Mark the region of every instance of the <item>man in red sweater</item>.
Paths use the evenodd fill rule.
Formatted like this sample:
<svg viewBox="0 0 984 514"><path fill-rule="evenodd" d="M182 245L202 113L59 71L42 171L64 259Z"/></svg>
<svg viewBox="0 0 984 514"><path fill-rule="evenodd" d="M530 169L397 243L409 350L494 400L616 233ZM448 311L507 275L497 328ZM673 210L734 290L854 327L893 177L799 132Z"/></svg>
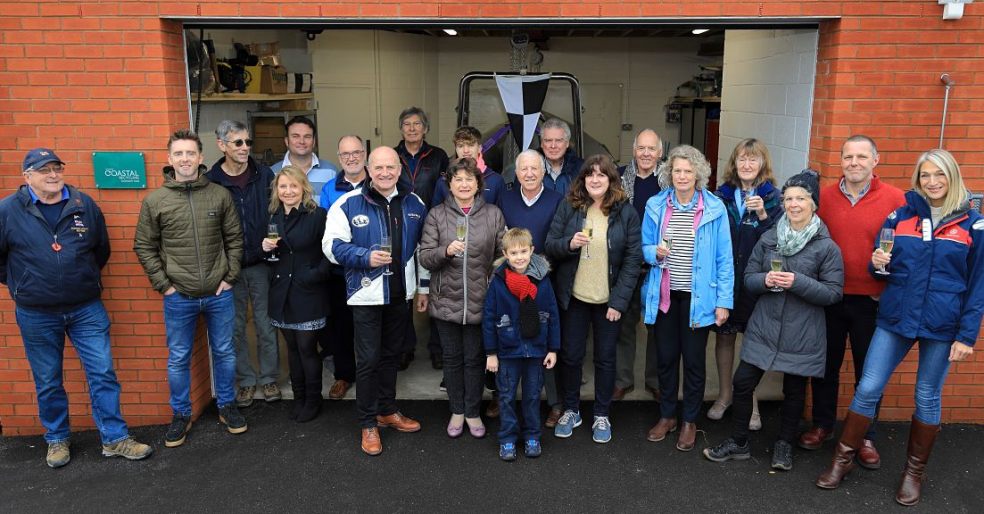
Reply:
<svg viewBox="0 0 984 514"><path fill-rule="evenodd" d="M824 441L832 439L836 417L840 369L843 362L847 337L850 339L854 365L855 385L860 381L866 354L874 331L879 298L884 286L872 277L868 270L871 253L884 222L889 214L904 204L904 193L899 189L881 181L872 173L880 160L874 141L863 135L854 135L846 140L842 147L841 163L843 179L822 189L819 215L829 229L832 238L841 249L844 262L845 281L842 301L826 308L827 354L825 377L812 380L813 408L813 428L801 435L798 446L810 450L820 449ZM873 422L858 453L859 464L869 469L879 469L881 462L873 443L874 428Z"/></svg>

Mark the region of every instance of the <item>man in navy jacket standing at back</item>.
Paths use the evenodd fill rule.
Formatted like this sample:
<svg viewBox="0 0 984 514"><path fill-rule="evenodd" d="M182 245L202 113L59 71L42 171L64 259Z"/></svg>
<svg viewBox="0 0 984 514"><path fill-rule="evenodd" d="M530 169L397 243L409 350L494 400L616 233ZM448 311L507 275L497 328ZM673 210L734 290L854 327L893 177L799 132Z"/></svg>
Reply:
<svg viewBox="0 0 984 514"><path fill-rule="evenodd" d="M130 460L142 459L152 454L152 448L131 438L120 410L120 385L114 372L110 344L110 320L101 300L101 271L110 257L109 237L102 212L91 197L64 183L64 163L51 149L39 148L30 151L24 160L23 173L26 184L0 202L0 282L6 285L15 304L15 314L36 386L39 414L48 446L46 461L51 468L62 467L70 462L69 439L70 435L68 399L62 381L65 335L70 338L82 363L89 389L93 416L100 434L103 456L121 456Z"/></svg>

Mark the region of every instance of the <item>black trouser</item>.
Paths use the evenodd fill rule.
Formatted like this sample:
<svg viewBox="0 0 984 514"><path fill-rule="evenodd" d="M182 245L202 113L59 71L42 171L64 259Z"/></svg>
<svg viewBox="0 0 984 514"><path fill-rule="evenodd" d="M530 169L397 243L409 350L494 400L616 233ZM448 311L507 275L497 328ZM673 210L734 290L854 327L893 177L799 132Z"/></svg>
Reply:
<svg viewBox="0 0 984 514"><path fill-rule="evenodd" d="M355 331L355 349L357 369L356 386L356 402L360 425L364 428L376 427L376 415L390 415L398 411L395 400L398 363L398 358L401 352L409 314L406 301L397 301L388 305L372 306L352 306Z"/></svg>
<svg viewBox="0 0 984 514"><path fill-rule="evenodd" d="M281 329L281 332L284 336L286 343L290 379L293 386L297 388L304 386L306 391L312 392L317 391L320 395L322 387L322 362L317 349L320 330L303 330ZM303 400L301 397L294 400Z"/></svg>
<svg viewBox="0 0 984 514"><path fill-rule="evenodd" d="M749 431L749 423L753 409L753 393L766 371L744 361L741 361L735 373L733 381L733 402L732 407L733 437L740 446L747 442ZM783 377L783 399L780 410L781 422L778 439L794 444L798 435L798 427L805 403L807 382L808 378L786 373Z"/></svg>
<svg viewBox="0 0 984 514"><path fill-rule="evenodd" d="M561 354L562 369L561 376L563 406L565 410L579 411L579 400L584 359L586 354L587 338L589 327L593 329L593 360L595 368L595 402L593 408L593 416L609 416L615 382L616 347L620 328L620 321L612 322L606 318L608 304L589 304L572 296L562 318L564 326Z"/></svg>
<svg viewBox="0 0 984 514"><path fill-rule="evenodd" d="M344 276L333 273L330 277L328 283L330 313L326 326L321 332L319 339L322 349L322 358L332 354L335 368L334 376L336 380L343 380L350 383L356 382L356 372L354 348L354 329L351 307L346 304L347 296L346 285Z"/></svg>
<svg viewBox="0 0 984 514"><path fill-rule="evenodd" d="M855 380L855 388L860 381L866 356L876 325L878 302L865 295L844 295L842 301L826 308L826 341L827 347L825 375L823 379L814 378L812 382L813 403L812 412L814 425L831 431L835 425L839 390L840 371L844 358L848 336L850 340ZM865 439L873 440L875 433L874 421L866 434ZM880 407L879 401L875 418Z"/></svg>
<svg viewBox="0 0 984 514"><path fill-rule="evenodd" d="M704 395L706 376L706 343L710 327L693 328L689 326L691 293L681 291L670 291L670 307L666 313L660 312L657 316L656 323L649 329L655 331L658 371L661 395L660 414L661 418L675 418L678 400L680 360L682 356L684 372L683 412L681 418L683 422L695 422L699 415Z"/></svg>
<svg viewBox="0 0 984 514"><path fill-rule="evenodd" d="M443 348L443 374L449 400L451 414L463 414L468 418L478 418L480 414L480 405L484 388L485 359L482 340L482 329L480 325L465 325L435 319L435 327L440 333L440 338Z"/></svg>

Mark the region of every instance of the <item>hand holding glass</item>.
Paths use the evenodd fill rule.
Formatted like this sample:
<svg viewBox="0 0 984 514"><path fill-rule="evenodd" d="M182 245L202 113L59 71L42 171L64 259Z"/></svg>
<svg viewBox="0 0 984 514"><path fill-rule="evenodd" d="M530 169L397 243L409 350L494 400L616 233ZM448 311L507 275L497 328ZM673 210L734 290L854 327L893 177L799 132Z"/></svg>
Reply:
<svg viewBox="0 0 984 514"><path fill-rule="evenodd" d="M593 234L593 226L590 220L586 219L583 222L583 229L582 231L588 238L590 240ZM590 242L584 246L584 250L583 259L591 259L589 250Z"/></svg>
<svg viewBox="0 0 984 514"><path fill-rule="evenodd" d="M381 236L380 251L386 253L391 257L392 255L392 241L391 236L387 235ZM384 276L388 276L393 275L390 266L392 265L387 265L383 273Z"/></svg>
<svg viewBox="0 0 984 514"><path fill-rule="evenodd" d="M770 253L770 267L772 272L779 272L783 271L783 259L781 253L777 250L772 250ZM768 290L775 292L781 292L785 290L777 285L775 285Z"/></svg>
<svg viewBox="0 0 984 514"><path fill-rule="evenodd" d="M463 217L458 217L456 224L456 237L457 241L465 242L467 233L467 218ZM463 251L454 253L456 257L461 257L465 254Z"/></svg>
<svg viewBox="0 0 984 514"><path fill-rule="evenodd" d="M672 247L673 235L671 231L667 230L663 235L659 246L665 249L669 253ZM659 262L659 267L663 269L668 268L668 256L663 258L663 260Z"/></svg>
<svg viewBox="0 0 984 514"><path fill-rule="evenodd" d="M276 223L268 223L268 231L267 238L275 241L279 241L280 236L278 226ZM279 259L274 252L271 256L265 260L272 262L276 262L280 260ZM273 251L276 252L276 250Z"/></svg>

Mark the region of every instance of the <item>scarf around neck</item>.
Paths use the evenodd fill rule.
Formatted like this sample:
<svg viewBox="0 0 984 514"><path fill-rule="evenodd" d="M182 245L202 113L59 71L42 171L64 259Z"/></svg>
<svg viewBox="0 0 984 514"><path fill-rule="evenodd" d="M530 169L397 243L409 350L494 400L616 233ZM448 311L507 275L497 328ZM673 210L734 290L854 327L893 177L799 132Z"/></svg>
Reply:
<svg viewBox="0 0 984 514"><path fill-rule="evenodd" d="M814 213L808 225L802 230L797 231L792 228L788 218L784 215L779 219L776 225L777 235L777 244L780 254L788 257L796 254L816 235L820 227L820 221L818 216Z"/></svg>

